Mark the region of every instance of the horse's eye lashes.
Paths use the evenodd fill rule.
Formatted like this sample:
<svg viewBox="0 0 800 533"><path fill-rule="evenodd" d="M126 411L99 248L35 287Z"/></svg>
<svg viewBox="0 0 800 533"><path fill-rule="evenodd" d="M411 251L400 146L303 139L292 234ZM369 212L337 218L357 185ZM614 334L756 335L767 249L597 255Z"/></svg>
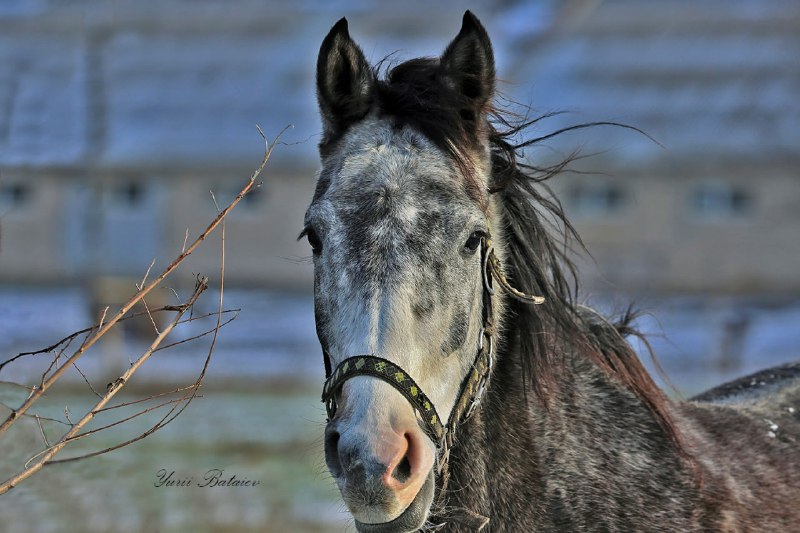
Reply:
<svg viewBox="0 0 800 533"><path fill-rule="evenodd" d="M322 248L322 242L313 228L308 226L303 229L298 237L298 241L304 237L307 239L314 255L320 255Z"/></svg>

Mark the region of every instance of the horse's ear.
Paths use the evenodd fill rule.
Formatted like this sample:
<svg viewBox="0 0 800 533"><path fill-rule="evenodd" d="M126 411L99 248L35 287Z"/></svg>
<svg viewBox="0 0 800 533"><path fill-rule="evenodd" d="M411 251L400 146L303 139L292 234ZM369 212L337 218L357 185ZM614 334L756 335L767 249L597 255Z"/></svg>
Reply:
<svg viewBox="0 0 800 533"><path fill-rule="evenodd" d="M473 104L474 110L480 113L484 112L493 95L495 83L495 71L493 51L488 34L476 16L469 9L464 15L460 32L448 46L442 56L440 62L445 81L450 87L465 97Z"/></svg>
<svg viewBox="0 0 800 533"><path fill-rule="evenodd" d="M333 27L322 43L317 61L317 94L324 130L323 142L340 133L350 124L364 117L370 109L375 85L375 76L362 51L349 35L347 20L343 17Z"/></svg>

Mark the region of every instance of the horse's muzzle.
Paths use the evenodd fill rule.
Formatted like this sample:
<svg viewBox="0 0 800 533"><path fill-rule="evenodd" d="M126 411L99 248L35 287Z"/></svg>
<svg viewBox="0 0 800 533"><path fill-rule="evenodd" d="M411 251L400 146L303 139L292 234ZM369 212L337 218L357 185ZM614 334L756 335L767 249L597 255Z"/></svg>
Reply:
<svg viewBox="0 0 800 533"><path fill-rule="evenodd" d="M357 530L364 532L398 533L417 530L423 525L432 502L435 485L433 467L436 449L429 437L420 426L415 413L408 403L393 389L382 383L378 385L373 382L379 388L389 389L388 394L397 396L396 400L379 416L371 410L349 409L347 399L343 397L343 407L329 423L325 433L325 452L328 468L336 481L345 502L356 521ZM359 378L369 380L375 378Z"/></svg>

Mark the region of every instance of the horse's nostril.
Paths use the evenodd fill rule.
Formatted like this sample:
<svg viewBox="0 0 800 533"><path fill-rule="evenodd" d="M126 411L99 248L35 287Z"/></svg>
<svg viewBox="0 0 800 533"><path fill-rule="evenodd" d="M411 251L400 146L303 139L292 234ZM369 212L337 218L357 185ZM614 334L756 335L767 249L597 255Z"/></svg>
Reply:
<svg viewBox="0 0 800 533"><path fill-rule="evenodd" d="M326 446L331 446L334 450L338 447L338 443L340 436L339 431L332 430L327 433L326 438Z"/></svg>
<svg viewBox="0 0 800 533"><path fill-rule="evenodd" d="M411 475L411 465L407 455L398 463L398 464L392 473L392 477L401 483L405 483L409 479Z"/></svg>
<svg viewBox="0 0 800 533"><path fill-rule="evenodd" d="M325 436L325 453L329 470L334 477L338 477L342 473L342 469L338 451L340 436L339 432L334 430L327 430Z"/></svg>

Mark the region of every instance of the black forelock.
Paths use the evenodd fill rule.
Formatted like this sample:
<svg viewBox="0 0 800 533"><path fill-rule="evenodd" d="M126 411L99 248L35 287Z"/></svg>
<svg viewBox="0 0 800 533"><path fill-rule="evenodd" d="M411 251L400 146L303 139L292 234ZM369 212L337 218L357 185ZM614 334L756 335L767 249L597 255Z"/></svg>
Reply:
<svg viewBox="0 0 800 533"><path fill-rule="evenodd" d="M447 83L442 75L438 58L418 58L403 62L389 69L384 77L378 76L376 106L380 115L390 118L397 127L409 126L419 131L441 149L453 156L459 157L453 148L472 149L479 143L480 117L473 111L473 100Z"/></svg>
<svg viewBox="0 0 800 533"><path fill-rule="evenodd" d="M386 67L387 60L380 61L374 68L376 83L371 110L382 118L389 120L396 129L410 128L421 134L451 158L465 177L467 190L474 199L481 200L482 194L472 176L473 163L471 158L481 146L481 135L485 133L485 112L476 112L473 100L447 83L441 70L439 58L416 58ZM319 147L323 156L333 153L341 135L329 139Z"/></svg>

